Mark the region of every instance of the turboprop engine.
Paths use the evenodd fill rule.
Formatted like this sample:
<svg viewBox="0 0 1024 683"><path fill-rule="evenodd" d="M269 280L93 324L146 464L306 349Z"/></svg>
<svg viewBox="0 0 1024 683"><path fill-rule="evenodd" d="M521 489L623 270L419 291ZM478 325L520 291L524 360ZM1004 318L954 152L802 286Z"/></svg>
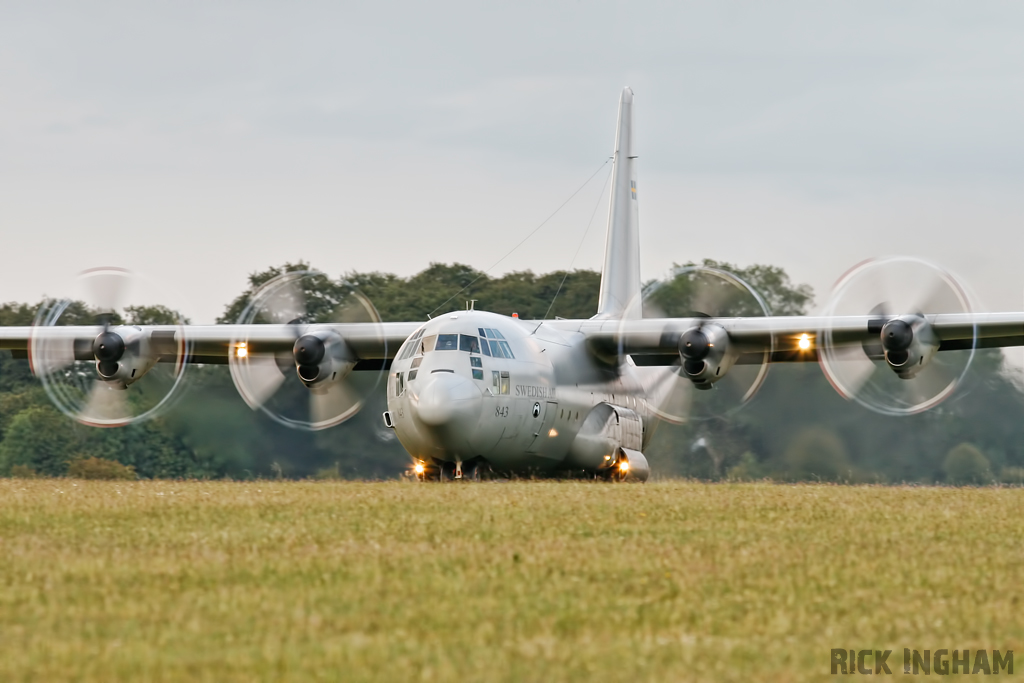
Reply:
<svg viewBox="0 0 1024 683"><path fill-rule="evenodd" d="M71 296L52 300L39 308L28 344L27 354L33 373L40 379L47 394L62 413L84 424L106 427L122 426L157 416L180 388L189 355L182 316L162 305L131 307L125 305L129 295L148 301L162 301L165 293L145 279L120 268L97 268L80 273L69 286ZM144 328L120 321L149 315L163 318L158 324ZM82 317L94 319L96 327L81 326ZM137 387L132 387L144 377L148 378Z"/></svg>
<svg viewBox="0 0 1024 683"><path fill-rule="evenodd" d="M99 377L115 388L123 389L137 381L156 365L160 357L154 350L147 335L142 332L140 328L122 326L104 330L93 341L90 351L96 363L96 369Z"/></svg>
<svg viewBox="0 0 1024 683"><path fill-rule="evenodd" d="M931 326L922 316L902 316L885 322L880 331L881 342L887 364L903 379L910 379L916 376L939 350L940 341L934 333Z"/></svg>
<svg viewBox="0 0 1024 683"><path fill-rule="evenodd" d="M946 348L930 321L947 316L955 317L972 314L971 299L953 275L934 264L911 257L889 257L862 262L839 280L824 311L824 324L817 334L819 360L826 377L841 395L879 413L893 415L915 414L933 407L952 395L970 366L977 340L977 330L973 329L969 338L958 338L958 347ZM862 316L868 316L867 335L858 341L850 333L848 316Z"/></svg>
<svg viewBox="0 0 1024 683"><path fill-rule="evenodd" d="M292 351L298 376L304 385L309 388L345 378L355 366L354 355L340 336L328 330L315 330L298 337Z"/></svg>
<svg viewBox="0 0 1024 683"><path fill-rule="evenodd" d="M741 317L767 317L770 313L766 302L753 287L732 273L706 266L685 266L674 270L668 278L645 286L640 307L645 317L674 319L672 324L661 329L658 344L659 354L663 354L657 362L648 362L640 355L633 358L637 371L646 393L648 408L658 419L676 424L698 420L717 419L734 412L751 400L765 380L774 346L772 335L754 349L743 347L729 336L726 325L718 320ZM675 344L677 353L667 356L666 339ZM619 363L625 363L628 350L624 345L620 351ZM624 337L633 323L625 319L621 324ZM688 327L679 326L678 320L685 320Z"/></svg>
<svg viewBox="0 0 1024 683"><path fill-rule="evenodd" d="M731 351L727 332L716 324L706 324L688 330L679 337L679 352L684 373L693 383L696 388L704 390L711 388L713 383L723 378L735 362L737 355Z"/></svg>
<svg viewBox="0 0 1024 683"><path fill-rule="evenodd" d="M380 316L367 298L349 285L333 281L317 271L288 271L265 283L256 291L238 319L240 335L232 339L230 346L235 351L228 358L232 379L242 397L251 408L260 410L279 423L298 429L317 430L337 425L354 416L382 378L386 365L382 362L372 370L356 370L359 357L350 344L331 326L335 323L354 323L361 328L361 339L372 348L386 348ZM281 331L281 339L270 345L265 340L248 338L249 333L265 324L276 325ZM308 392L290 391L287 379L293 371Z"/></svg>

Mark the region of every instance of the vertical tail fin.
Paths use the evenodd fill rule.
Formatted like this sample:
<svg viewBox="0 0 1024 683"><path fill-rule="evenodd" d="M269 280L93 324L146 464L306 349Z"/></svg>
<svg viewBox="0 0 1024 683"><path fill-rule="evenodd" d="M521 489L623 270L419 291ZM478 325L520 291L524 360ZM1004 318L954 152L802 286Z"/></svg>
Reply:
<svg viewBox="0 0 1024 683"><path fill-rule="evenodd" d="M604 266L602 272L597 318L618 318L635 319L641 317L641 293L639 235L636 181L636 155L633 132L633 92L627 86L620 97L613 163L613 169Z"/></svg>

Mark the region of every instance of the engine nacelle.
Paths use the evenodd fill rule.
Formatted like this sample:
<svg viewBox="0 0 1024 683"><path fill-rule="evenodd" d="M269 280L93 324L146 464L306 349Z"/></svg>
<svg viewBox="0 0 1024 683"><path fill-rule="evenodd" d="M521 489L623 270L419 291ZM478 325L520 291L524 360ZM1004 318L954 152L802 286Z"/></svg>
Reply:
<svg viewBox="0 0 1024 683"><path fill-rule="evenodd" d="M710 389L713 383L721 379L735 362L737 355L731 347L728 334L722 327L709 323L688 330L681 335L679 341L679 350L684 375L690 379L698 389Z"/></svg>
<svg viewBox="0 0 1024 683"><path fill-rule="evenodd" d="M588 415L571 445L564 464L571 469L579 468L594 471L603 477L621 481L646 481L650 474L649 464L640 450L643 446L643 425L640 417L634 410L602 403L594 407Z"/></svg>
<svg viewBox="0 0 1024 683"><path fill-rule="evenodd" d="M344 378L352 371L355 365L355 356L341 337L331 330L314 330L299 337L293 346L293 353L298 377L308 389L330 382L334 382Z"/></svg>
<svg viewBox="0 0 1024 683"><path fill-rule="evenodd" d="M650 477L650 467L646 458L642 452L626 448L619 448L613 476L619 481L644 482Z"/></svg>
<svg viewBox="0 0 1024 683"><path fill-rule="evenodd" d="M132 326L122 326L105 330L92 341L92 354L96 361L97 374L111 386L123 389L137 381L156 365L159 359L153 349L148 337L140 328Z"/></svg>
<svg viewBox="0 0 1024 683"><path fill-rule="evenodd" d="M903 316L886 321L881 331L881 341L886 363L903 379L912 379L928 363L939 349L940 342L931 325L921 316Z"/></svg>

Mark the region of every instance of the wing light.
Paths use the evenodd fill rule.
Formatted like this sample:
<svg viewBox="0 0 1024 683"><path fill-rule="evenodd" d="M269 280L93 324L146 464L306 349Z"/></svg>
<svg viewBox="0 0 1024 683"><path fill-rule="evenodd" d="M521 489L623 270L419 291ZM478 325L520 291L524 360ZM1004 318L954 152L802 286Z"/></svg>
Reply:
<svg viewBox="0 0 1024 683"><path fill-rule="evenodd" d="M246 358L248 354L247 344L244 341L236 346L235 354L237 358Z"/></svg>
<svg viewBox="0 0 1024 683"><path fill-rule="evenodd" d="M807 333L804 333L799 336L798 345L799 349L805 351L810 349L811 345L811 339Z"/></svg>

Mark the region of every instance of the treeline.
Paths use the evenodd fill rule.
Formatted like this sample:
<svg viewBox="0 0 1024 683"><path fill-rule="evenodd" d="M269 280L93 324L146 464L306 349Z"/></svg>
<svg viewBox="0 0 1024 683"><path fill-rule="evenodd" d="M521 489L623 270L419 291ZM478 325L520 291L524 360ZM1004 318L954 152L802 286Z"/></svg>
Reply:
<svg viewBox="0 0 1024 683"><path fill-rule="evenodd" d="M727 418L658 428L648 454L655 473L710 479L738 478L814 479L844 481L985 483L1000 480L1018 484L1024 475L1024 400L999 351L978 352L965 384L952 399L924 414L901 418L878 415L838 396L815 363L773 365L765 384L749 406ZM195 366L188 369L186 386L171 409L157 419L119 429L96 429L80 425L56 411L25 361L0 351L0 475L64 476L71 470L87 477L89 464L118 462L145 478L202 478L311 477L392 478L404 473L410 458L379 418L386 406L381 386L356 418L338 427L314 433L291 430L248 408L237 394L226 366ZM527 270L493 278L467 266L435 264L408 279L385 273L345 273L343 279L355 285L373 302L385 321L418 320L463 308L470 299L480 308L527 319L591 317L597 309L599 273L585 270L537 275ZM813 292L805 285L794 285L780 268L758 265L743 269L708 261L742 277L761 293L775 314L802 314L813 303ZM306 268L305 264L287 264L251 275L248 288L226 306L220 322L235 322L256 288L283 271ZM0 326L31 324L37 307L24 304L0 305ZM161 322L170 312L154 308L132 310L135 322Z"/></svg>

